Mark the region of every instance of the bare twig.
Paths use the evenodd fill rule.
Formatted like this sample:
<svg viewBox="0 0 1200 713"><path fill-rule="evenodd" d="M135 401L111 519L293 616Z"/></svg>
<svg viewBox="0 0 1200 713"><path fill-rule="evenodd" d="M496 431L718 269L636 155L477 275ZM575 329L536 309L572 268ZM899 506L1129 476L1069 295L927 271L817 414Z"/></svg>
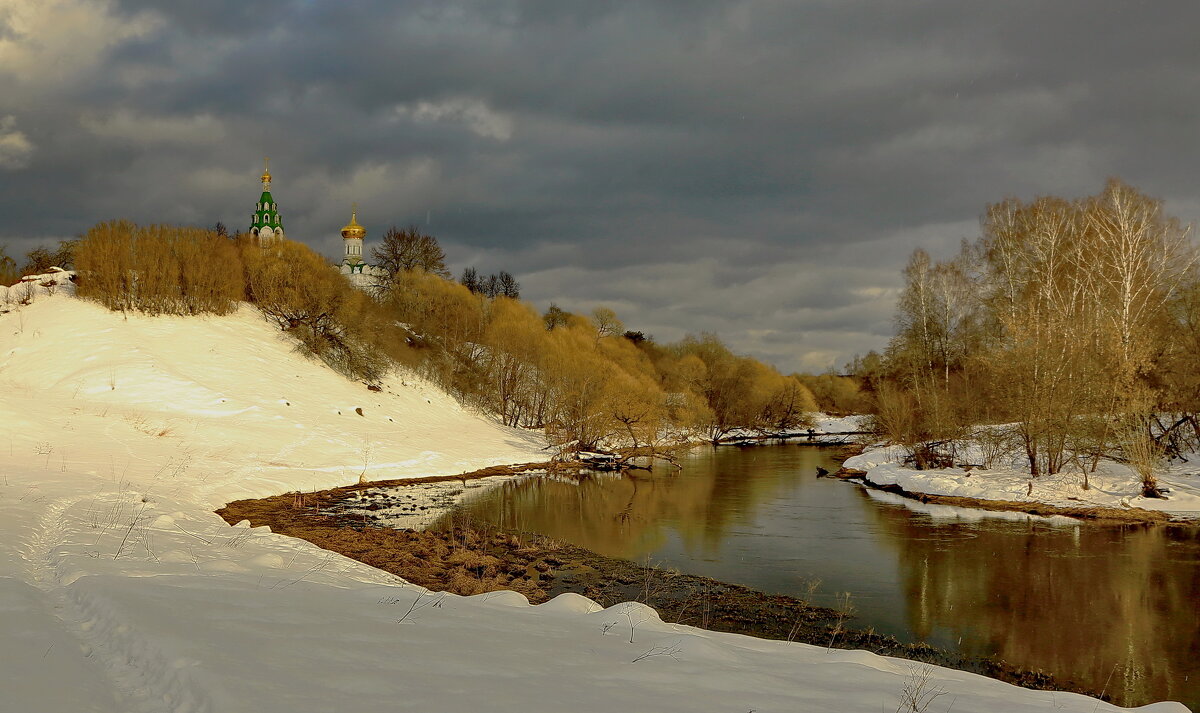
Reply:
<svg viewBox="0 0 1200 713"><path fill-rule="evenodd" d="M425 596L430 596L429 593L418 593L404 615L398 619L396 623L403 623L416 613L425 608L431 606L439 609L447 594L446 592L442 592L437 599L432 601L424 600Z"/></svg>
<svg viewBox="0 0 1200 713"><path fill-rule="evenodd" d="M902 686L900 702L897 707L896 713L924 713L935 699L947 694L945 690L936 687L932 682L933 667L927 665L921 666L913 664Z"/></svg>
<svg viewBox="0 0 1200 713"><path fill-rule="evenodd" d="M655 646L645 652L636 658L632 660L633 664L649 658L660 656L668 656L678 661L678 655L682 650L677 644L670 646Z"/></svg>

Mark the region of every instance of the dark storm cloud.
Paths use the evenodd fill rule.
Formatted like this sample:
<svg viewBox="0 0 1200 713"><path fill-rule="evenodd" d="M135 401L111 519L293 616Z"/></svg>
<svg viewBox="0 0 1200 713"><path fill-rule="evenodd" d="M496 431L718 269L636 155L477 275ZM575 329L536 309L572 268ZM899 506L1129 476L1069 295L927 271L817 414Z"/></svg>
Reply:
<svg viewBox="0 0 1200 713"><path fill-rule="evenodd" d="M1168 209L1189 221L1200 215L1196 174L1200 52L1192 36L1200 8L1185 2L1126 3L796 2L306 2L100 3L54 0L18 5L0 20L0 238L14 251L78 232L110 216L243 227L256 194L260 155L270 154L288 233L332 255L339 249L336 232L353 200L375 238L390 224L419 223L440 237L455 265L516 272L530 299L585 311L601 303L615 306L630 326L666 339L706 329L785 368L822 368L885 343L901 265L914 246L945 256L974 232L985 204L1009 196L1093 194L1113 174L1168 200Z"/></svg>

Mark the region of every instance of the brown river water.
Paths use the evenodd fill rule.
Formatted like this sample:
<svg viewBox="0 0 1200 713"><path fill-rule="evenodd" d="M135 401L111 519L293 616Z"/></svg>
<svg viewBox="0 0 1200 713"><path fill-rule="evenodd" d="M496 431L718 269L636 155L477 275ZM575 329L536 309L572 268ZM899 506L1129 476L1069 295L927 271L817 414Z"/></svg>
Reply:
<svg viewBox="0 0 1200 713"><path fill-rule="evenodd" d="M547 535L600 553L836 606L849 591L855 626L978 656L995 655L1018 667L1049 672L1106 692L1118 704L1132 706L1159 700L1177 700L1200 712L1200 529L1155 525L1113 525L925 505L816 475L817 466L837 470L832 449L796 444L770 446L697 448L682 459L683 470L663 468L621 476L602 474L579 483L534 476L510 481L475 495L443 518L443 523L468 521Z"/></svg>

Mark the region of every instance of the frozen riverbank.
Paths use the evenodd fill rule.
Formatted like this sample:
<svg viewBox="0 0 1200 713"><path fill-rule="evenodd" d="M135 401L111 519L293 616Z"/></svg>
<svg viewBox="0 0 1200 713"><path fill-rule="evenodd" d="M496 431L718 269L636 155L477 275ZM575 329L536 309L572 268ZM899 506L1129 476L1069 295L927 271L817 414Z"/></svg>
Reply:
<svg viewBox="0 0 1200 713"><path fill-rule="evenodd" d="M1086 475L1070 472L1034 477L1016 468L953 468L918 470L904 465L902 449L876 446L844 461L843 477L860 477L871 486L942 504L1087 518L1131 521L1200 523L1200 466L1193 462L1173 465L1158 476L1159 483L1166 491L1165 498L1146 498L1141 493L1140 478L1128 466L1110 461L1101 462L1096 471Z"/></svg>

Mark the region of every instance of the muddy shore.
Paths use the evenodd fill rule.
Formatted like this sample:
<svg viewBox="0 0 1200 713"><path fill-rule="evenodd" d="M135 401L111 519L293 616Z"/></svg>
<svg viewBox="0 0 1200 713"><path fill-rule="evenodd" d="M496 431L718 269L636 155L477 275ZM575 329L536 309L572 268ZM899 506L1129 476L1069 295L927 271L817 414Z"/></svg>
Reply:
<svg viewBox="0 0 1200 713"><path fill-rule="evenodd" d="M293 493L263 499L236 501L216 512L231 524L248 519L252 526L269 525L273 532L300 538L391 573L432 590L471 595L506 589L520 592L536 605L568 591L586 596L607 607L633 600L655 607L664 621L721 631L836 648L859 649L974 672L1028 688L1099 694L1070 681L1060 680L1045 672L1024 670L1000 660L965 656L921 643L911 644L855 626L851 604L842 610L813 606L798 598L765 593L742 586L604 556L576 546L538 535L465 525L442 531L401 530L375 523L370 510L341 508L365 488L379 488L380 482L305 494ZM486 469L486 473L423 480L463 480L539 470L540 463Z"/></svg>

